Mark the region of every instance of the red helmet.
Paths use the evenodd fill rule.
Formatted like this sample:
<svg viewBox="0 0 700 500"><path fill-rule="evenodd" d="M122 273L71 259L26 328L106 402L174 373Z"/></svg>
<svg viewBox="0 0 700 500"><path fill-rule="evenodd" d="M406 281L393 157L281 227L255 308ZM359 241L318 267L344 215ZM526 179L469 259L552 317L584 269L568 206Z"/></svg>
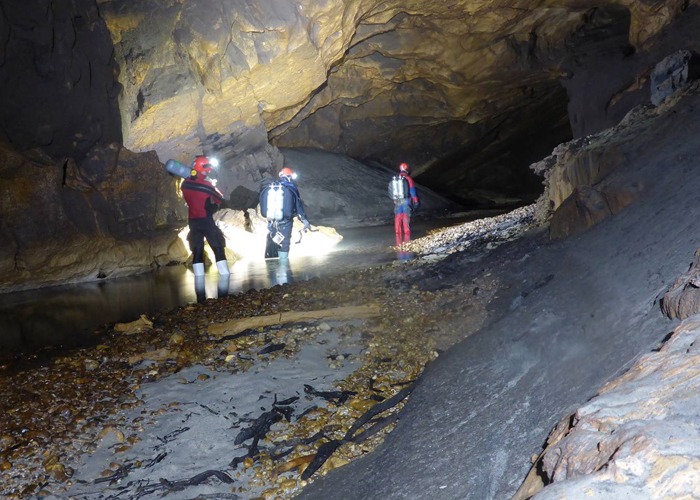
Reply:
<svg viewBox="0 0 700 500"><path fill-rule="evenodd" d="M401 163L399 167L400 167L400 171L408 173L409 171L409 166L407 163L403 162L404 163Z"/></svg>
<svg viewBox="0 0 700 500"><path fill-rule="evenodd" d="M280 170L279 174L279 177L287 177L290 179L295 179L297 176L295 172L290 168L289 167L285 167Z"/></svg>
<svg viewBox="0 0 700 500"><path fill-rule="evenodd" d="M192 166L193 174L200 174L204 176L208 175L212 169L214 165L207 156L200 155L195 158Z"/></svg>

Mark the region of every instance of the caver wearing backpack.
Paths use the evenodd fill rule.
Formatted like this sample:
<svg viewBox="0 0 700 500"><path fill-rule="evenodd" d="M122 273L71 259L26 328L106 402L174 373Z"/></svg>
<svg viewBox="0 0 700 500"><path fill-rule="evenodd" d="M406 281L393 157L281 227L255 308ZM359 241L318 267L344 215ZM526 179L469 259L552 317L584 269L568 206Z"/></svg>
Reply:
<svg viewBox="0 0 700 500"><path fill-rule="evenodd" d="M293 181L297 176L290 168L285 167L278 173L279 181L263 180L259 198L261 215L268 220L268 244L266 248L266 258L278 257L282 260L287 260L289 252L293 226L293 219L296 215L304 225L304 229L310 229L310 224L306 216L298 188Z"/></svg>
<svg viewBox="0 0 700 500"><path fill-rule="evenodd" d="M224 201L224 196L207 177L212 170L218 163L215 159L200 155L194 160L191 171L190 176L182 182L180 188L188 208L188 217L189 231L188 240L193 256L193 270L196 277L204 276L204 240L206 239L215 254L217 268L220 275L228 275L229 271L225 253L225 237L214 221L213 215Z"/></svg>
<svg viewBox="0 0 700 500"><path fill-rule="evenodd" d="M393 177L389 183L388 189L390 198L394 201L394 223L396 242L396 246L400 248L403 243L410 241L411 234L410 229L410 219L412 212L420 206L420 202L417 193L413 179L409 176L409 167L407 163L400 163L400 174Z"/></svg>

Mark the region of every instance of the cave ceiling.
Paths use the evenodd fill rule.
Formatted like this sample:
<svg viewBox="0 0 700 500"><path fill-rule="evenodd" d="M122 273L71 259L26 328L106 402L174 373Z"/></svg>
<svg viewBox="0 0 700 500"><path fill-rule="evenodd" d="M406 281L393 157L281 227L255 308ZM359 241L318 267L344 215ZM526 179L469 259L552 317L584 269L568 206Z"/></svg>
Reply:
<svg viewBox="0 0 700 500"><path fill-rule="evenodd" d="M540 182L526 168L573 135L589 132L584 125L572 128L570 100L565 84L578 64L595 57L623 58L641 49L693 2L684 1L622 0L603 2L555 0L382 1L370 0L139 0L74 0L71 9L85 11L79 26L75 18L64 20L65 34L81 41L80 31L100 34L82 49L103 62L83 69L80 81L92 81L105 102L89 116L119 114L95 125L75 124L84 140L111 141L117 136L130 151L156 151L162 163L171 158L186 162L199 153L217 154L230 168L226 184L255 187L262 172L278 168L283 160L277 147L314 147L385 165L408 160L421 183L443 189L460 201L479 201L479 192L518 197L536 196ZM60 2L43 2L54 23ZM2 28L13 25L11 7L6 6ZM60 142L42 138L53 145L55 157L60 151ZM76 139L64 143L75 148Z"/></svg>

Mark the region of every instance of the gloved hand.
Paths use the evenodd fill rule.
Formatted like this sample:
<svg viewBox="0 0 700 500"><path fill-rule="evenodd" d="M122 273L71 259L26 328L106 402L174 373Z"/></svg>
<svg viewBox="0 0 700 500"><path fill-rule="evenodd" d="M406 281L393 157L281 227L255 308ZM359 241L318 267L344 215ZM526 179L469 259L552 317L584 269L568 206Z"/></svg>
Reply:
<svg viewBox="0 0 700 500"><path fill-rule="evenodd" d="M412 203L412 212L416 212L419 208L420 206L420 201L417 201Z"/></svg>
<svg viewBox="0 0 700 500"><path fill-rule="evenodd" d="M308 230L307 231L311 229L311 225L309 221L305 219L303 220L302 221L304 228L304 230Z"/></svg>
<svg viewBox="0 0 700 500"><path fill-rule="evenodd" d="M212 215L217 211L220 209L219 205L213 202L209 199L209 198L205 200L205 210L207 214L208 215Z"/></svg>

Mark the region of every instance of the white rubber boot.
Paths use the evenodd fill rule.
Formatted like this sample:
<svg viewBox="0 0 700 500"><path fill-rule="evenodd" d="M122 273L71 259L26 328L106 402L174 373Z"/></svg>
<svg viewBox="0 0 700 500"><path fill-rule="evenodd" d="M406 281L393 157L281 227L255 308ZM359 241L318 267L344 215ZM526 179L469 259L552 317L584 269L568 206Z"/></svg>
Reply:
<svg viewBox="0 0 700 500"><path fill-rule="evenodd" d="M197 276L204 276L205 272L204 271L204 263L194 263L193 266L194 275Z"/></svg>
<svg viewBox="0 0 700 500"><path fill-rule="evenodd" d="M230 274L229 268L226 260L220 260L222 261L217 261L216 264L218 271L220 275L226 275Z"/></svg>

